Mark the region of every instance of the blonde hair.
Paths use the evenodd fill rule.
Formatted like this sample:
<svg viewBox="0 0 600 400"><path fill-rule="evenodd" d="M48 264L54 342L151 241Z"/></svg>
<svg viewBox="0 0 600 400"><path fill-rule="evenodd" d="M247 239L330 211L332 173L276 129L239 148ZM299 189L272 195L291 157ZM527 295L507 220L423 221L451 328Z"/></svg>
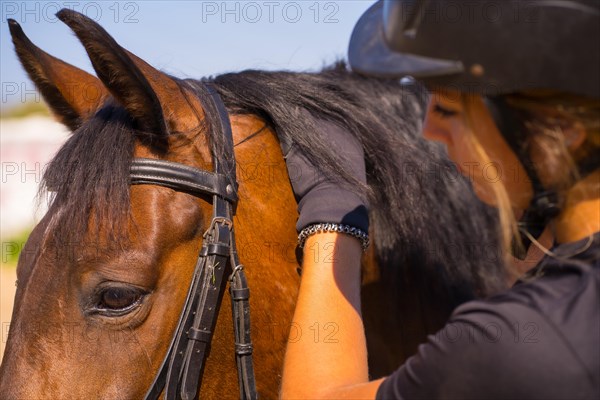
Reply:
<svg viewBox="0 0 600 400"><path fill-rule="evenodd" d="M524 112L527 116L524 122L529 134L527 138L527 147L533 151L536 159L544 160L544 168L553 179L549 187L559 193L568 189L580 178L577 163L600 152L600 100L592 99L546 91L537 92L507 96L507 102L515 108ZM579 124L586 131L585 141L573 151L569 151L564 131Z"/></svg>
<svg viewBox="0 0 600 400"><path fill-rule="evenodd" d="M518 228L512 209L511 201L505 186L500 179L490 185L492 189L498 211L499 225L501 244L501 249L499 249L507 265L510 258L510 253L513 237L521 237ZM484 165L489 165L493 162L485 149L478 139L473 130L475 117L472 105L473 100L472 95L466 94L461 94L461 100L464 112L465 124L468 128L466 138L466 143Z"/></svg>
<svg viewBox="0 0 600 400"><path fill-rule="evenodd" d="M544 182L547 188L556 191L561 202L565 193L580 177L577 166L579 161L595 156L600 157L600 100L547 91L536 91L505 96L507 103L522 115L524 126L528 129L524 144L530 155L541 161L538 165L533 166L538 171L543 167L546 176L552 176L552 182ZM491 186L498 210L499 225L503 254L507 265L511 266L511 247L515 237L517 245L521 243L519 229L513 212L509 194L500 179ZM461 94L466 126L471 128L466 138L467 143L483 163L491 163L490 157L472 130L474 119L471 94ZM568 148L564 133L565 129L571 128L580 123L586 132L585 141L572 152Z"/></svg>

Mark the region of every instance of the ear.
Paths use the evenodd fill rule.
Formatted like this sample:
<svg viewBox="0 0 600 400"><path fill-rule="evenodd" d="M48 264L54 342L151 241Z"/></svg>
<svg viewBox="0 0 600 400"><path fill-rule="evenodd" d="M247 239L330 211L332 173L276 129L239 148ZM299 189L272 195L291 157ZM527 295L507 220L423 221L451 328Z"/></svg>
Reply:
<svg viewBox="0 0 600 400"><path fill-rule="evenodd" d="M164 141L169 132L169 128L174 129L177 121L190 120L190 115L196 115L180 87L174 79L157 70L141 59L123 48L99 25L88 17L71 10L63 9L57 13L57 17L67 24L75 33L84 46L99 77L111 93L127 110L138 123L140 128L150 135L154 143ZM196 117L193 123L198 124Z"/></svg>
<svg viewBox="0 0 600 400"><path fill-rule="evenodd" d="M86 72L48 54L34 45L24 33L21 27L15 20L9 19L8 24L16 52L24 68L40 92L50 108L60 121L72 130L76 129L87 119L96 112L99 107L104 103L109 94L100 80Z"/></svg>

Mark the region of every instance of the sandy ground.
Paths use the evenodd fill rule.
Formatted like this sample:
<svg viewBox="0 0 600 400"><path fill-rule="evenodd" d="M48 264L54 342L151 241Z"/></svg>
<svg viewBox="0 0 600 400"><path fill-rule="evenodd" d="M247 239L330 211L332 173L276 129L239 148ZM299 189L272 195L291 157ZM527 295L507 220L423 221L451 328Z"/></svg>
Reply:
<svg viewBox="0 0 600 400"><path fill-rule="evenodd" d="M0 322L1 330L0 353L0 361L2 358L7 339L9 326L11 318L14 298L16 287L15 288L16 274L16 269L14 265L8 266L0 263Z"/></svg>

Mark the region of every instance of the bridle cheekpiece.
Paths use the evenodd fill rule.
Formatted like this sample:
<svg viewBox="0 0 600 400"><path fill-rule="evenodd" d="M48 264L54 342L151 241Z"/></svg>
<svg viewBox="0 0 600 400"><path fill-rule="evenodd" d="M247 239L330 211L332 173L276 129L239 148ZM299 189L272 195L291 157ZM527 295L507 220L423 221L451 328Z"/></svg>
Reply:
<svg viewBox="0 0 600 400"><path fill-rule="evenodd" d="M164 400L182 399L187 400L196 398L201 381L225 287L228 280L232 306L235 340L235 350L241 399L248 400L257 398L252 355L252 346L250 332L249 291L243 267L237 253L234 232L233 219L238 201L235 159L233 149L232 132L227 111L216 89L209 83L203 83L199 89L206 91L207 98L219 115L219 126L215 127L223 136L223 152L231 157L219 158L214 144L213 155L214 173L178 163L158 159L134 158L130 170L131 185L146 184L163 186L198 197L212 196L213 212L211 223L203 236L203 243L197 261L192 279L176 329L161 367L145 397L146 400L158 399L164 390ZM228 271L228 278L224 279Z"/></svg>

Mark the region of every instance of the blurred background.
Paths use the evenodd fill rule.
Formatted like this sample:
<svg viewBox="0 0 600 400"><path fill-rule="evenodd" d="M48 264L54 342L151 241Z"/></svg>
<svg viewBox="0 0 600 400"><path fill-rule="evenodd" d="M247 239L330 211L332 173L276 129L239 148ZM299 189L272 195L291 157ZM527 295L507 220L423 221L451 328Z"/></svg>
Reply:
<svg viewBox="0 0 600 400"><path fill-rule="evenodd" d="M2 246L0 272L0 319L1 327L0 358L4 349L11 317L16 277L15 268L19 253L32 228L46 210L45 201L36 204L36 192L45 166L68 136L68 130L53 121L41 98L23 70L14 52L6 19L11 18L20 23L25 32L34 43L49 53L91 73L93 69L83 48L66 25L54 16L61 8L69 8L84 14L101 24L121 45L160 69L179 77L197 78L246 69L315 71L345 57L352 28L360 16L375 0L223 1L4 1L0 3L2 15L0 23L0 75L2 99L0 105L0 156L1 172L0 195L0 239Z"/></svg>

